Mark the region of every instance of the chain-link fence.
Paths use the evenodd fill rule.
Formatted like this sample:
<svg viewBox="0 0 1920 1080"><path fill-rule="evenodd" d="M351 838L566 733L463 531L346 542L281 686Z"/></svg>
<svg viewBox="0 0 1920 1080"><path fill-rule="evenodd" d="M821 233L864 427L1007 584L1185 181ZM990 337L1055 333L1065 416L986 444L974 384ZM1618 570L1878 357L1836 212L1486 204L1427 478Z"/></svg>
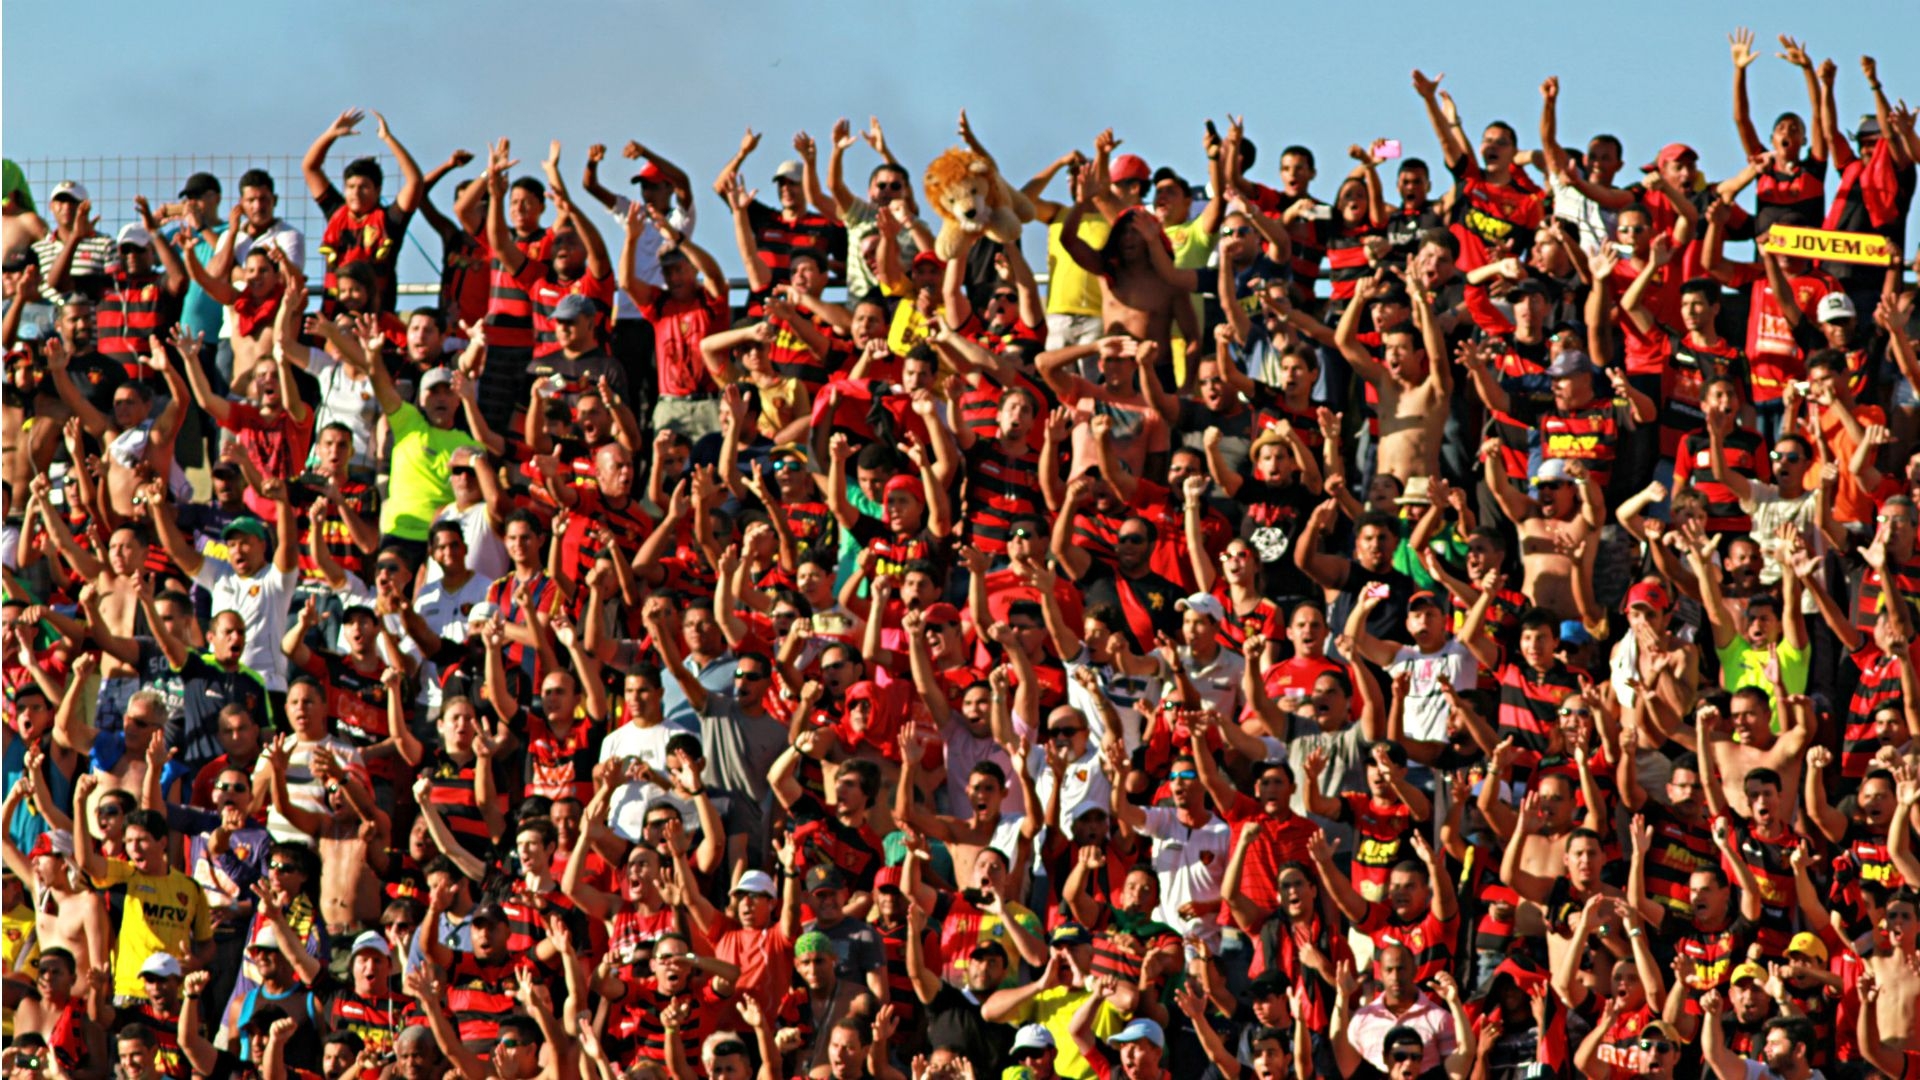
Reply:
<svg viewBox="0 0 1920 1080"><path fill-rule="evenodd" d="M223 218L239 197L238 178L250 169L262 169L272 177L278 197L277 214L307 237L305 270L315 281L325 272L318 246L327 221L308 192L301 170L301 155L185 154L164 156L14 158L23 171L43 217L50 217L45 202L56 185L68 179L86 187L102 233L110 236L123 224L137 219L132 200L143 194L155 208L176 200L188 177L197 172L209 172L221 181ZM401 260L402 293L438 293L439 259L431 231L421 226L418 236L410 229L408 248ZM364 155L334 152L326 162L327 173L337 186L342 183L341 171L349 161ZM386 173L389 195L398 191L399 169L390 155L383 152L372 155ZM451 179L446 197L451 198Z"/></svg>

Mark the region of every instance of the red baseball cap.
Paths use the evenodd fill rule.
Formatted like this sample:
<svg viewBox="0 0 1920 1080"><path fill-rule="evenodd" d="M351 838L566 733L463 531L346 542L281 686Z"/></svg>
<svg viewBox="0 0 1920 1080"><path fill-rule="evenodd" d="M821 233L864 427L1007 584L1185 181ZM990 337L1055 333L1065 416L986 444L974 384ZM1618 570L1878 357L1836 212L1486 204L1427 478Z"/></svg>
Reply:
<svg viewBox="0 0 1920 1080"><path fill-rule="evenodd" d="M1692 148L1683 143L1669 143L1661 150L1654 161L1642 167L1643 172L1657 171L1660 166L1669 162L1683 160L1698 161L1698 155Z"/></svg>
<svg viewBox="0 0 1920 1080"><path fill-rule="evenodd" d="M935 267L944 269L945 263L936 253L929 251L922 251L915 254L911 262L912 267L924 264L929 264Z"/></svg>
<svg viewBox="0 0 1920 1080"><path fill-rule="evenodd" d="M927 606L922 613L925 620L928 624L943 624L958 623L960 619L960 613L954 605L944 602L940 602Z"/></svg>
<svg viewBox="0 0 1920 1080"><path fill-rule="evenodd" d="M1671 605L1671 599L1667 591L1658 583L1642 581L1632 586L1627 595L1624 607L1629 609L1637 605L1649 606L1657 611L1667 611Z"/></svg>
<svg viewBox="0 0 1920 1080"><path fill-rule="evenodd" d="M630 180L634 183L666 183L666 176L659 166L651 161L646 161L641 168Z"/></svg>
<svg viewBox="0 0 1920 1080"><path fill-rule="evenodd" d="M899 890L903 877L901 866L885 866L877 871L874 880L874 890L889 888Z"/></svg>
<svg viewBox="0 0 1920 1080"><path fill-rule="evenodd" d="M1113 160L1110 167L1110 178L1111 182L1132 181L1148 181L1151 173L1148 165L1143 158L1133 154L1123 154Z"/></svg>

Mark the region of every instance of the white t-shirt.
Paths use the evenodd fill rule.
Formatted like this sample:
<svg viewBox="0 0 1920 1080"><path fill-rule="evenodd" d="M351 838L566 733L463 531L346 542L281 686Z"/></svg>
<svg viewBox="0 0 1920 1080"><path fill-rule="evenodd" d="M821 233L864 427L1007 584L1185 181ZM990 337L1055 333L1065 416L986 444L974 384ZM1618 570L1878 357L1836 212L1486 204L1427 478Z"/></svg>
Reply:
<svg viewBox="0 0 1920 1080"><path fill-rule="evenodd" d="M1103 719L1094 696L1082 687L1074 675L1079 667L1093 667L1100 693L1111 703L1122 728L1120 734L1127 750L1131 752L1140 746L1146 724L1145 719L1156 708L1161 695L1159 680L1150 676L1135 677L1122 674L1110 666L1093 664L1090 650L1083 644L1080 654L1064 663L1067 677L1067 702L1087 716L1094 743L1101 742L1105 735Z"/></svg>
<svg viewBox="0 0 1920 1080"><path fill-rule="evenodd" d="M364 784L369 777L359 750L339 736L331 734L316 742L297 742L289 760L287 777L288 793L295 805L312 813L329 814L324 785L314 779L311 769L313 749L326 745L342 768L357 775ZM267 823L268 832L276 840L311 844L312 837L298 829L276 809L270 811Z"/></svg>
<svg viewBox="0 0 1920 1080"><path fill-rule="evenodd" d="M1077 810L1091 806L1106 809L1110 803L1111 783L1100 768L1098 745L1090 737L1086 754L1068 766L1061 783L1060 820L1064 827L1075 818ZM1029 759L1029 774L1035 778L1035 793L1040 806L1033 809L1043 818L1055 784L1054 775L1048 766L1045 745L1036 745ZM1036 838L1036 847L1044 842L1047 834L1044 826Z"/></svg>
<svg viewBox="0 0 1920 1080"><path fill-rule="evenodd" d="M467 566L477 577L489 582L505 577L512 566L501 538L494 532L485 501L480 501L463 511L455 504L449 504L435 515L435 521L455 521L461 525L467 549ZM444 572L436 561L428 560L425 581L429 583L438 581Z"/></svg>
<svg viewBox="0 0 1920 1080"><path fill-rule="evenodd" d="M1217 900L1231 850L1232 829L1224 819L1211 813L1206 824L1194 829L1180 823L1177 810L1166 807L1146 808L1143 834L1153 839L1151 864L1160 882L1161 900L1155 918L1183 936L1197 934L1210 945L1218 945L1221 927L1211 915L1189 920L1178 913L1183 903Z"/></svg>
<svg viewBox="0 0 1920 1080"><path fill-rule="evenodd" d="M207 557L193 579L211 593L213 615L230 609L242 615L246 635L239 661L261 674L268 690L284 692L287 685L287 662L280 643L288 627L291 597L300 579L298 569L282 572L270 560L250 577L242 577L225 561Z"/></svg>
<svg viewBox="0 0 1920 1080"><path fill-rule="evenodd" d="M485 600L491 580L474 573L461 589L449 593L444 577L427 582L414 598L414 610L436 634L450 641L466 641L468 614L474 605ZM442 697L437 664L427 660L420 671L422 685L418 702L430 706L439 704ZM403 649L410 641L402 630Z"/></svg>
<svg viewBox="0 0 1920 1080"><path fill-rule="evenodd" d="M352 464L368 468L374 464L378 449L375 445L376 424L382 413L370 377L360 375L322 350L314 349L309 354L308 371L321 385L321 398L314 410L314 432L318 432L329 424L340 423L349 428L353 442ZM318 443L317 437L308 460L309 467L317 464Z"/></svg>
<svg viewBox="0 0 1920 1080"><path fill-rule="evenodd" d="M1387 669L1393 674L1410 672L1412 680L1405 708L1405 735L1411 739L1423 741L1445 741L1450 706L1438 682L1444 675L1456 690L1463 693L1477 688L1478 662L1457 638L1450 638L1441 649L1429 655L1411 646L1402 646Z"/></svg>
<svg viewBox="0 0 1920 1080"><path fill-rule="evenodd" d="M629 721L607 735L602 742L600 762L637 756L662 776L667 772L666 744L673 736L682 733L682 729L666 723L646 728ZM636 843L642 835L646 806L668 793L655 784L627 781L615 790L610 804L608 824L620 837ZM688 817L689 826L697 819Z"/></svg>
<svg viewBox="0 0 1920 1080"><path fill-rule="evenodd" d="M666 287L660 266L659 253L665 238L649 219L645 219L636 241L634 264L634 279L661 288ZM667 217L670 223L683 237L691 238L696 222L696 215L693 206L681 206L676 196ZM641 313L624 289L616 289L614 295L615 318L621 320L642 318ZM612 212L617 220L623 223L633 200L623 195L616 195Z"/></svg>

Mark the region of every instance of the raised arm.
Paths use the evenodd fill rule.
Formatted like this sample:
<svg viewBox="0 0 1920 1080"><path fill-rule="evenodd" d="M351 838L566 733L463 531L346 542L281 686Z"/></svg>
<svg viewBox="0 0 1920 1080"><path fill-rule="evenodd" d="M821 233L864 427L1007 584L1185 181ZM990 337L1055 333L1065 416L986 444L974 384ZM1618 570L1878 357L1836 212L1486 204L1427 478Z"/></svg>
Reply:
<svg viewBox="0 0 1920 1080"><path fill-rule="evenodd" d="M351 108L342 112L336 120L316 138L307 151L302 162L302 172L310 194L316 200L322 200L334 189L324 170L325 160L334 142L339 138L357 135L356 128L365 115L361 110Z"/></svg>

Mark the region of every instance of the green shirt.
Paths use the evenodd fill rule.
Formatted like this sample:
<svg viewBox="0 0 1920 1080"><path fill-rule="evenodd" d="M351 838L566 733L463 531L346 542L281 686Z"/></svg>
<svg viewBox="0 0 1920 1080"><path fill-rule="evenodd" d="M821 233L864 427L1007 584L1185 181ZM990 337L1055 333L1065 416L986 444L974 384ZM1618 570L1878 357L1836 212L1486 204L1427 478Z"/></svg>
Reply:
<svg viewBox="0 0 1920 1080"><path fill-rule="evenodd" d="M450 458L455 449L484 447L476 438L460 430L434 428L414 404L404 404L387 416L393 439L389 495L382 509L381 531L406 540L424 541L437 510L453 500L450 475Z"/></svg>
<svg viewBox="0 0 1920 1080"><path fill-rule="evenodd" d="M1766 691L1771 697L1773 688L1763 672L1770 657L1766 650L1754 648L1744 637L1736 636L1727 646L1716 650L1722 670L1721 677L1723 688L1730 692L1749 687ZM1805 694L1809 680L1810 660L1808 649L1792 647L1783 639L1777 649L1780 660L1782 680L1789 694ZM1775 701L1772 727L1777 733L1781 728L1781 702Z"/></svg>

